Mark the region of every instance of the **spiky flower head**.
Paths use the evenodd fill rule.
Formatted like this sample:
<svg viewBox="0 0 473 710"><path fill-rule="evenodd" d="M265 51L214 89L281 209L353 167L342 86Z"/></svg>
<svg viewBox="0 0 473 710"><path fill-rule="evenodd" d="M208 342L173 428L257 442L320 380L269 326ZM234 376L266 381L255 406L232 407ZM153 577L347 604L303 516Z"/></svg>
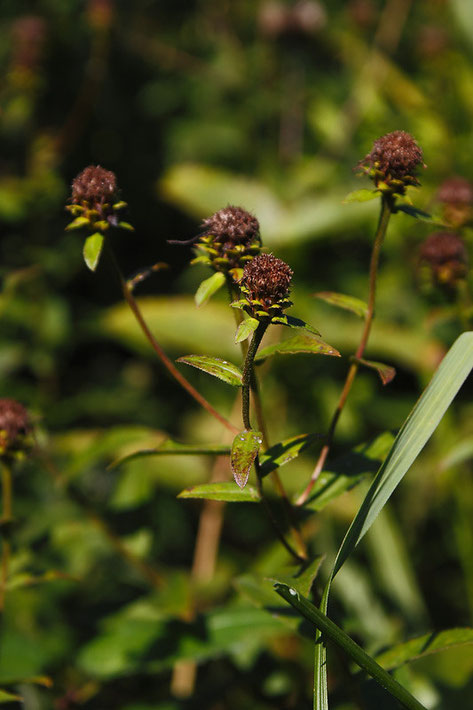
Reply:
<svg viewBox="0 0 473 710"><path fill-rule="evenodd" d="M460 236L451 232L437 232L430 235L422 244L419 251L419 260L421 267L424 267L424 273L427 269L430 276L436 284L453 285L466 276L468 265L468 256L465 244Z"/></svg>
<svg viewBox="0 0 473 710"><path fill-rule="evenodd" d="M239 282L242 298L234 304L244 310L251 316L259 320L270 318L275 322L282 316L282 311L292 305L289 299L290 285L293 273L288 264L271 254L261 254L256 256L244 268L242 277Z"/></svg>
<svg viewBox="0 0 473 710"><path fill-rule="evenodd" d="M464 178L455 176L444 181L437 192L436 198L438 202L442 203L442 210L444 219L455 227L460 227L473 220L473 184Z"/></svg>
<svg viewBox="0 0 473 710"><path fill-rule="evenodd" d="M198 255L191 263L204 263L211 266L214 270L230 274L235 281L241 277L244 266L261 250L260 226L256 217L241 207L229 205L202 221L202 230L195 241L198 251Z"/></svg>
<svg viewBox="0 0 473 710"><path fill-rule="evenodd" d="M119 201L117 197L118 191L116 177L114 173L99 166L90 165L78 174L72 182L71 204L65 208L76 218L68 225L67 230L77 229L85 227L90 230L102 233L106 232L110 226L117 226L132 230L133 228L127 223L119 221L118 212L127 206L125 202Z"/></svg>
<svg viewBox="0 0 473 710"><path fill-rule="evenodd" d="M31 445L30 436L32 428L28 413L24 406L15 400L8 398L0 398L0 458L14 458L23 455Z"/></svg>
<svg viewBox="0 0 473 710"><path fill-rule="evenodd" d="M372 150L358 165L374 182L377 188L384 192L394 195L403 195L409 185L419 185L416 174L418 168L423 165L423 153L415 139L407 132L398 130L381 137L374 142Z"/></svg>

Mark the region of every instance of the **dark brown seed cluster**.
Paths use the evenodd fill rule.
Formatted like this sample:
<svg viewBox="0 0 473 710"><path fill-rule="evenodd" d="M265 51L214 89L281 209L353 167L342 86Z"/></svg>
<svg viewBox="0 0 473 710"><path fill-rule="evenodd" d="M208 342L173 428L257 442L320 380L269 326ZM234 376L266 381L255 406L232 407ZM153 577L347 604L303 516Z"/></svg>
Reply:
<svg viewBox="0 0 473 710"><path fill-rule="evenodd" d="M407 177L414 177L416 169L423 163L423 154L421 148L410 134L404 131L398 130L381 137L374 142L372 150L366 157L363 163L367 163L378 171L383 175L385 180L389 178L402 181Z"/></svg>
<svg viewBox="0 0 473 710"><path fill-rule="evenodd" d="M455 176L444 181L437 192L437 200L442 203L462 205L473 205L473 184L464 178Z"/></svg>
<svg viewBox="0 0 473 710"><path fill-rule="evenodd" d="M215 213L210 217L203 220L201 237L211 236L225 248L231 248L237 245L247 245L259 237L260 226L257 218L242 208L237 206L233 206L229 205Z"/></svg>
<svg viewBox="0 0 473 710"><path fill-rule="evenodd" d="M115 174L111 171L106 170L100 166L91 166L84 169L72 182L72 196L71 200L73 204L82 204L86 203L91 206L99 206L103 204L112 202L116 196L117 186Z"/></svg>
<svg viewBox="0 0 473 710"><path fill-rule="evenodd" d="M468 254L464 243L461 237L456 234L449 232L438 232L430 235L420 247L419 258L421 264L429 266L435 279L439 283L452 284L466 276L468 260Z"/></svg>
<svg viewBox="0 0 473 710"><path fill-rule="evenodd" d="M0 456L8 455L21 450L25 436L30 433L32 428L27 410L18 401L8 398L0 398Z"/></svg>
<svg viewBox="0 0 473 710"><path fill-rule="evenodd" d="M245 266L240 283L241 287L246 291L250 299L262 301L264 305L268 306L274 304L287 298L289 294L290 284L293 274L292 269L283 261L271 254L261 254L257 256Z"/></svg>

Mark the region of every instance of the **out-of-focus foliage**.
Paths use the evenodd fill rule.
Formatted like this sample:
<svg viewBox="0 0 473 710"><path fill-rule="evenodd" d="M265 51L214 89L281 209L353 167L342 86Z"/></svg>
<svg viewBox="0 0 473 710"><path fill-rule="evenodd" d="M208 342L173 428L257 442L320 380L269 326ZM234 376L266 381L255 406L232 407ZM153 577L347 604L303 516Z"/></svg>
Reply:
<svg viewBox="0 0 473 710"><path fill-rule="evenodd" d="M112 268L104 257L93 275L82 262L83 236L63 230L68 221L64 208L72 178L90 163L115 171L136 233L115 233L114 249L126 275L162 260L171 266L135 288L150 328L174 359L192 353L242 362L224 288L197 310L193 293L210 272L202 266L189 267L191 248L167 245L167 239L187 239L198 233L200 220L228 204L242 205L259 217L264 244L294 268L294 314L315 326L342 358L277 354L258 365L271 443L326 430L362 326L359 316L313 296L321 292L342 293L366 302L368 263L378 201L342 203L348 193L369 186L352 171L378 136L400 128L413 134L425 152L420 187L410 193L416 207L439 218L438 185L455 174L473 181L473 30L470 0L361 0L145 2L39 0L35 3L0 0L0 138L0 218L3 224L0 246L0 396L20 399L34 415L40 453L17 469L14 480L14 524L9 585L0 633L0 689L23 698L22 703L0 694L0 702L30 709L141 710L310 708L313 661L313 633L286 610L265 580L289 562L256 501L257 490L248 488L246 503L213 504L214 523L223 525L215 569L212 549L201 550L197 565L193 554L203 502L176 496L185 488L230 480L229 460L193 452L131 457L115 468L108 464L139 450L160 449L167 438L196 445L231 444L231 438L166 375L124 303ZM473 626L472 425L471 384L467 383L433 439L333 585L333 618L371 653L404 653L407 640L433 630ZM337 430L336 445L303 528L313 555L333 556L362 499L362 487L390 447L390 432L397 431L450 344L470 324L471 306L458 291L426 282L417 256L419 246L437 226L400 214L393 216L383 250L375 321L366 357L395 367L398 375L384 388L374 370L361 369ZM473 705L473 653L458 636L458 645L400 667L395 676L431 709ZM178 365L214 405L241 429L234 388L205 373ZM279 471L289 495L298 494L309 478L318 450L317 440ZM329 681L333 708L355 708L344 659L333 655ZM390 700L368 681L358 687L364 708L390 708ZM460 230L473 257L473 233L469 226ZM279 336L275 327L262 345L271 347Z"/></svg>

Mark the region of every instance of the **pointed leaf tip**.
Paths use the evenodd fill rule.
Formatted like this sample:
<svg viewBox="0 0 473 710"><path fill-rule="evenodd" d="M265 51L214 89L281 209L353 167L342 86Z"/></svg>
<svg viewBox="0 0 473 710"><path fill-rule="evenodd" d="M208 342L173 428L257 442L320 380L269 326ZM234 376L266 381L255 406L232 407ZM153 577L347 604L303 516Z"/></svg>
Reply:
<svg viewBox="0 0 473 710"><path fill-rule="evenodd" d="M231 468L235 481L242 490L247 482L251 468L261 447L263 438L261 432L252 430L245 430L237 434L232 444L231 456L230 458Z"/></svg>
<svg viewBox="0 0 473 710"><path fill-rule="evenodd" d="M83 253L84 261L89 269L94 272L98 265L104 242L104 237L100 232L96 232L87 238L84 244Z"/></svg>

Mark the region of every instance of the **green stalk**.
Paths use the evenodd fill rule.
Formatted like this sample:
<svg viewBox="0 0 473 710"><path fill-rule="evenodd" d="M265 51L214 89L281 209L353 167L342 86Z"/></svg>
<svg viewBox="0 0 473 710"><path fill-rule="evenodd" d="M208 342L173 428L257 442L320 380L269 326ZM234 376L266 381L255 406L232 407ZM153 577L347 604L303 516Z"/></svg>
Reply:
<svg viewBox="0 0 473 710"><path fill-rule="evenodd" d="M1 528L2 548L0 574L0 612L4 610L5 603L6 589L8 579L10 555L11 547L9 539L9 527L12 520L12 474L10 466L6 463L2 461L2 516L1 520L2 526Z"/></svg>
<svg viewBox="0 0 473 710"><path fill-rule="evenodd" d="M275 591L292 606L307 620L311 623L337 646L343 650L355 663L372 677L405 707L409 710L427 710L424 706L401 685L370 656L341 629L307 599L301 595L294 589L282 583L276 583L274 587Z"/></svg>
<svg viewBox="0 0 473 710"><path fill-rule="evenodd" d="M392 197L383 195L381 199L381 208L370 261L369 280L369 292L367 313L364 327L360 341L352 363L348 371L342 391L335 411L331 421L324 445L321 451L309 483L304 491L296 501L296 505L303 505L307 500L322 470L332 446L336 428L359 368L359 361L363 356L371 330L374 317L377 280L380 254L393 206Z"/></svg>
<svg viewBox="0 0 473 710"><path fill-rule="evenodd" d="M254 367L254 359L259 346L266 330L268 326L268 321L260 322L252 337L246 356L243 370L242 381L242 416L245 429L251 430L250 413L250 390L252 386L254 375L253 369Z"/></svg>

